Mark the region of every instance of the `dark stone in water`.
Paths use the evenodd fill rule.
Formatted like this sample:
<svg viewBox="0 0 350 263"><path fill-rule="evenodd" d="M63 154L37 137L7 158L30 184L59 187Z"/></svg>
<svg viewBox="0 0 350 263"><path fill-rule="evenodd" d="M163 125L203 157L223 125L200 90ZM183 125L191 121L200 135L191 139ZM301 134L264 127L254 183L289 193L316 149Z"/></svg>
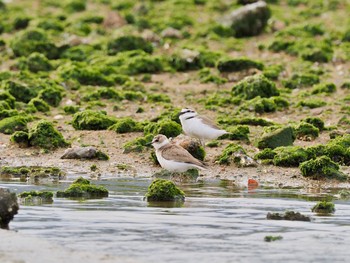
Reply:
<svg viewBox="0 0 350 263"><path fill-rule="evenodd" d="M267 219L274 220L282 220L299 221L311 221L310 217L303 215L298 212L290 211L286 211L284 215L283 215L279 213L270 213L270 211L267 215Z"/></svg>
<svg viewBox="0 0 350 263"><path fill-rule="evenodd" d="M17 197L15 193L10 193L9 189L0 188L0 228L5 229L9 229L8 225L11 220L13 219L19 208L17 201Z"/></svg>

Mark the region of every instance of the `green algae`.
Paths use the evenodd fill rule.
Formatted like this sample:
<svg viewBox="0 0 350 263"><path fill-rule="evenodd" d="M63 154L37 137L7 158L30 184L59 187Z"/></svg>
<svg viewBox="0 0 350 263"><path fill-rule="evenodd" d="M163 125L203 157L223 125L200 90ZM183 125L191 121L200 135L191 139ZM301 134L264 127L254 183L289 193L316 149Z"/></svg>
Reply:
<svg viewBox="0 0 350 263"><path fill-rule="evenodd" d="M0 132L6 134L12 134L16 131L27 131L27 123L29 122L29 118L23 116L17 115L16 116L8 117L1 120L0 121Z"/></svg>
<svg viewBox="0 0 350 263"><path fill-rule="evenodd" d="M242 124L240 125L259 126L272 126L276 124L272 122L262 118L251 118L247 117L243 118L222 117L223 118L219 118L218 121L220 124L233 125Z"/></svg>
<svg viewBox="0 0 350 263"><path fill-rule="evenodd" d="M123 36L112 40L108 42L107 47L107 51L109 55L114 55L120 52L134 50L142 50L148 53L152 53L153 51L153 47L151 43L147 41L140 37L136 36L128 35L130 36Z"/></svg>
<svg viewBox="0 0 350 263"><path fill-rule="evenodd" d="M255 75L253 76L249 76L245 78L236 85L233 87L232 91L235 96L237 96L241 97L246 100L249 100L259 96L262 98L268 98L274 96L278 96L279 92L275 84L262 75Z"/></svg>
<svg viewBox="0 0 350 263"><path fill-rule="evenodd" d="M32 99L28 102L28 106L31 107L35 108L38 111L42 112L46 112L50 111L50 107L49 106L44 100L38 98L34 98Z"/></svg>
<svg viewBox="0 0 350 263"><path fill-rule="evenodd" d="M243 57L244 58L240 58L230 59L220 60L217 65L217 69L221 72L234 72L251 69L253 68L256 69L263 70L264 66L263 63L256 61Z"/></svg>
<svg viewBox="0 0 350 263"><path fill-rule="evenodd" d="M249 141L249 136L250 130L248 126L246 125L236 125L238 126L228 127L226 130L230 133L222 135L219 139L239 140L245 141Z"/></svg>
<svg viewBox="0 0 350 263"><path fill-rule="evenodd" d="M56 129L54 127L52 123L48 121L44 120L40 120L34 127L30 129L28 139L29 137L29 142L31 146L36 146L45 149L54 149L60 147L65 147L69 145L65 140L62 134Z"/></svg>
<svg viewBox="0 0 350 263"><path fill-rule="evenodd" d="M273 150L276 154L273 159L273 163L275 166L290 167L298 167L301 163L306 161L310 159L312 157L309 152L305 149L299 146L287 146L283 147L279 147Z"/></svg>
<svg viewBox="0 0 350 263"><path fill-rule="evenodd" d="M50 178L55 180L64 178L66 174L60 168L56 167L34 166L4 166L0 167L0 178L5 179L18 179L23 182L27 181L28 178L34 182L38 182L43 179Z"/></svg>
<svg viewBox="0 0 350 263"><path fill-rule="evenodd" d="M0 101L2 101L6 102L9 106L9 107L13 109L15 106L15 104L16 98L7 91L0 91Z"/></svg>
<svg viewBox="0 0 350 263"><path fill-rule="evenodd" d="M325 100L314 98L309 98L311 99L307 99L299 101L297 105L299 106L306 107L310 108L311 109L322 107L327 105L327 102L323 101Z"/></svg>
<svg viewBox="0 0 350 263"><path fill-rule="evenodd" d="M43 89L39 92L38 97L47 103L51 106L55 107L59 106L60 103L63 97L63 92L61 87L56 86L52 85L54 86L50 86Z"/></svg>
<svg viewBox="0 0 350 263"><path fill-rule="evenodd" d="M29 134L27 132L21 131L17 131L13 133L10 138L10 141L15 143L19 145L20 147L24 147L24 148L29 146Z"/></svg>
<svg viewBox="0 0 350 263"><path fill-rule="evenodd" d="M25 205L35 205L48 204L52 204L53 202L53 193L49 191L36 191L32 191L23 192L17 195L20 200L20 204L21 203Z"/></svg>
<svg viewBox="0 0 350 263"><path fill-rule="evenodd" d="M107 189L104 186L92 185L89 180L88 180L81 177L77 179L65 190L63 191L57 191L56 195L57 197L72 198L83 198L90 199L108 197L109 193Z"/></svg>
<svg viewBox="0 0 350 263"><path fill-rule="evenodd" d="M45 55L35 52L31 54L30 54L26 61L27 66L29 71L36 73L42 71L51 71L53 68L50 62Z"/></svg>
<svg viewBox="0 0 350 263"><path fill-rule="evenodd" d="M117 122L114 118L110 117L105 114L101 112L97 112L92 110L86 110L84 111L75 113L73 117L72 124L73 127L77 130L105 130Z"/></svg>
<svg viewBox="0 0 350 263"><path fill-rule="evenodd" d="M319 136L319 132L320 132L319 128L318 128L313 125L309 123L301 121L298 125L294 127L294 131L295 135L298 139L305 140L313 140Z"/></svg>
<svg viewBox="0 0 350 263"><path fill-rule="evenodd" d="M37 96L37 91L33 88L28 86L28 85L16 81L9 80L2 83L3 88L11 94L16 100L27 103L33 98ZM8 100L10 99L12 98L8 98ZM6 96L6 95L7 94L3 95Z"/></svg>
<svg viewBox="0 0 350 263"><path fill-rule="evenodd" d="M146 147L152 140L154 136L151 134L141 137L139 137L133 140L128 142L123 145L123 153L138 152L142 152Z"/></svg>
<svg viewBox="0 0 350 263"><path fill-rule="evenodd" d="M306 87L310 87L311 86L319 83L320 81L320 79L318 75L310 73L305 73L301 74L293 74L290 79L282 81L282 82L286 88L290 89L294 89Z"/></svg>
<svg viewBox="0 0 350 263"><path fill-rule="evenodd" d="M151 134L153 135L162 134L168 137L168 138L177 136L182 133L182 128L180 124L174 121L165 119L163 119L156 122L151 122L144 127L144 134L147 135Z"/></svg>
<svg viewBox="0 0 350 263"><path fill-rule="evenodd" d="M329 94L334 93L336 91L336 87L334 83L320 83L322 84L315 85L311 91L311 94L321 94L319 93Z"/></svg>
<svg viewBox="0 0 350 263"><path fill-rule="evenodd" d="M126 118L117 119L116 123L109 127L108 129L111 130L115 131L117 133L124 133L135 132L139 132L143 131L143 126L142 124L137 122L131 118L130 117L126 117Z"/></svg>
<svg viewBox="0 0 350 263"><path fill-rule="evenodd" d="M303 120L303 121L307 123L311 124L317 128L318 128L320 132L321 131L325 130L325 124L323 120L321 118L317 117L308 117Z"/></svg>
<svg viewBox="0 0 350 263"><path fill-rule="evenodd" d="M346 180L349 177L343 173L339 170L339 165L331 160L329 157L325 156L320 156L322 157L316 157L318 158L312 160L306 161L300 164L300 168L301 172L304 177L308 177L316 180L320 180L324 178L332 179L336 179L342 181Z"/></svg>
<svg viewBox="0 0 350 263"><path fill-rule="evenodd" d="M284 239L283 238L282 236L265 236L264 239L265 242L272 242L280 240Z"/></svg>
<svg viewBox="0 0 350 263"><path fill-rule="evenodd" d="M239 163L240 160L241 159L235 156L236 153L243 153L245 154L246 152L243 147L237 144L231 143L228 145L227 145L220 155L216 158L216 160L219 164L223 164L228 165L232 163Z"/></svg>
<svg viewBox="0 0 350 263"><path fill-rule="evenodd" d="M278 128L272 131L266 133L262 135L260 139L257 141L257 145L259 149L271 148L272 149L282 146L287 146L292 145L295 139L295 136L292 127L287 126L287 127Z"/></svg>
<svg viewBox="0 0 350 263"><path fill-rule="evenodd" d="M312 207L311 211L317 213L317 214L326 215L333 214L335 211L335 206L333 202L325 201L320 201Z"/></svg>
<svg viewBox="0 0 350 263"><path fill-rule="evenodd" d="M185 199L185 193L180 189L171 181L163 179L156 179L149 185L148 190L145 196L148 202L157 201L178 201L183 202Z"/></svg>

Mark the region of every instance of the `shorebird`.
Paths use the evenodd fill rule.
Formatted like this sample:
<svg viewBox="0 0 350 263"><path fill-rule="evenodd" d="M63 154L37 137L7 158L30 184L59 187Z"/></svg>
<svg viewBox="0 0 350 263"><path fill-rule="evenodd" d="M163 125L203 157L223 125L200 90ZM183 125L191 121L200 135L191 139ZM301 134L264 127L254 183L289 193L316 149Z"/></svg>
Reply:
<svg viewBox="0 0 350 263"><path fill-rule="evenodd" d="M225 134L230 133L218 127L218 126L205 116L201 116L195 111L187 108L183 108L179 114L179 117L184 133L189 136L194 137L199 139L202 145L204 145L206 140L213 140Z"/></svg>
<svg viewBox="0 0 350 263"><path fill-rule="evenodd" d="M178 145L171 143L168 138L164 135L158 133L153 139L151 143L155 149L157 158L161 166L165 169L172 172L184 172L190 169L197 169L206 170L207 168L204 162L201 161L192 156L189 152L182 147Z"/></svg>

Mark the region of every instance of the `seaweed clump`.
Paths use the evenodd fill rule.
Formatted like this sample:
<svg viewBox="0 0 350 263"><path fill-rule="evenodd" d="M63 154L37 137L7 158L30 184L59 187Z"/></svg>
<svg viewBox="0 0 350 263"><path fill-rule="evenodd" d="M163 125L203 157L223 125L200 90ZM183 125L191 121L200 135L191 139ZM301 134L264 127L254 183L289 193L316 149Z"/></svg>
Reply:
<svg viewBox="0 0 350 263"><path fill-rule="evenodd" d="M123 119L118 119L116 123L109 127L108 129L111 130L115 131L117 133L124 133L135 132L139 132L143 131L143 126L142 124L137 122L131 118L121 118Z"/></svg>
<svg viewBox="0 0 350 263"><path fill-rule="evenodd" d="M306 161L300 164L300 169L303 176L312 178L313 179L319 180L324 178L335 179L342 181L346 180L349 177L343 173L339 171L339 165L331 160L328 156L323 156L307 161Z"/></svg>
<svg viewBox="0 0 350 263"><path fill-rule="evenodd" d="M232 143L230 143L223 151L220 156L217 157L216 160L219 164L224 164L228 165L233 162L233 163L237 164L240 163L241 158L239 156L242 154L246 154L246 152L243 148L242 146Z"/></svg>
<svg viewBox="0 0 350 263"><path fill-rule="evenodd" d="M273 149L282 146L288 146L293 145L294 139L295 141L295 136L292 128L288 126L286 127L279 128L271 132L269 132L265 133L262 137L257 143L258 148L261 149L269 148Z"/></svg>
<svg viewBox="0 0 350 263"><path fill-rule="evenodd" d="M116 123L116 120L113 118L108 116L102 112L98 112L91 110L86 110L84 111L75 113L73 117L72 124L73 127L77 130L104 130Z"/></svg>
<svg viewBox="0 0 350 263"><path fill-rule="evenodd" d="M84 177L80 177L74 181L67 189L63 191L59 191L56 193L57 197L80 198L86 198L90 199L95 198L99 198L108 197L109 192L108 191L104 186L92 185L91 185L89 180L82 178Z"/></svg>
<svg viewBox="0 0 350 263"><path fill-rule="evenodd" d="M263 63L246 58L236 58L234 59L230 59L220 60L217 65L217 69L221 72L234 72L251 69L252 68L263 70L264 66Z"/></svg>
<svg viewBox="0 0 350 263"><path fill-rule="evenodd" d="M185 200L185 196L184 192L175 185L172 181L163 179L155 179L150 185L146 194L146 198L148 202L155 201L178 201L182 202Z"/></svg>
<svg viewBox="0 0 350 263"><path fill-rule="evenodd" d="M27 131L27 123L29 122L29 118L22 116L17 115L17 116L8 117L1 120L0 121L0 132L6 134L12 134L17 131Z"/></svg>
<svg viewBox="0 0 350 263"><path fill-rule="evenodd" d="M49 191L30 191L28 192L23 192L18 195L19 199L20 197L20 202L26 205L34 205L45 204L49 204L53 203L53 193Z"/></svg>
<svg viewBox="0 0 350 263"><path fill-rule="evenodd" d="M152 53L153 51L153 47L151 43L138 36L123 36L116 39L110 41L107 45L108 56L109 55L114 55L118 53L123 51L138 50L142 50L148 53Z"/></svg>
<svg viewBox="0 0 350 263"><path fill-rule="evenodd" d="M318 214L326 215L331 214L335 212L335 206L333 202L323 201L319 202L310 210Z"/></svg>
<svg viewBox="0 0 350 263"><path fill-rule="evenodd" d="M273 82L268 79L263 75L255 75L253 76L249 76L245 78L236 85L233 87L232 91L235 96L238 96L246 100L250 100L254 98L259 96L262 98L268 98L274 96L279 96L279 92L274 82Z"/></svg>
<svg viewBox="0 0 350 263"><path fill-rule="evenodd" d="M54 128L53 124L50 122L45 120L41 120L31 129L30 129L28 137L30 145L35 146L46 149L54 149L60 147L65 147L69 145L65 140L63 136L58 130Z"/></svg>

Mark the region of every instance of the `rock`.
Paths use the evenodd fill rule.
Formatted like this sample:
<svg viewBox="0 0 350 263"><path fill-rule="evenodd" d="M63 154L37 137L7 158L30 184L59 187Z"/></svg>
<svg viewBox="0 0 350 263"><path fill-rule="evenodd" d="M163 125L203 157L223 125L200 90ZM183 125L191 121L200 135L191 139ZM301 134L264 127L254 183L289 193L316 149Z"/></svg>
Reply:
<svg viewBox="0 0 350 263"><path fill-rule="evenodd" d="M270 133L263 135L262 137L258 142L258 148L261 149L269 148L274 149L281 146L288 146L293 145L294 139L295 141L295 136L293 132L293 129L289 126L287 127L281 128L274 131Z"/></svg>
<svg viewBox="0 0 350 263"><path fill-rule="evenodd" d="M185 199L185 195L183 191L181 190L171 181L163 179L155 179L148 188L148 193L147 191L146 197L147 201L179 201L183 202Z"/></svg>
<svg viewBox="0 0 350 263"><path fill-rule="evenodd" d="M182 38L182 34L181 31L171 27L169 27L165 29L161 32L161 36L165 38L171 38L180 39Z"/></svg>
<svg viewBox="0 0 350 263"><path fill-rule="evenodd" d="M49 191L31 191L27 192L23 192L18 195L19 201L21 205L33 205L52 204L53 202L53 193Z"/></svg>
<svg viewBox="0 0 350 263"><path fill-rule="evenodd" d="M77 147L66 149L61 159L92 159L96 158L100 160L107 160L110 158L106 154L98 150L94 147L90 146L86 147Z"/></svg>
<svg viewBox="0 0 350 263"><path fill-rule="evenodd" d="M290 211L286 211L284 215L283 215L279 213L270 213L270 211L267 215L267 219L274 220L282 220L299 221L311 221L310 217L303 215L298 212Z"/></svg>
<svg viewBox="0 0 350 263"><path fill-rule="evenodd" d="M220 22L224 26L233 28L235 38L236 37L245 37L259 35L263 30L267 24L268 19L270 18L271 14L270 10L267 5L264 1L258 1L258 2L246 5L242 7L237 9L223 17Z"/></svg>
<svg viewBox="0 0 350 263"><path fill-rule="evenodd" d="M158 43L162 40L161 39L157 34L152 31L148 29L145 29L142 33L141 35L144 40L154 43Z"/></svg>
<svg viewBox="0 0 350 263"><path fill-rule="evenodd" d="M19 208L17 201L17 197L15 193L10 193L10 191L9 190L4 188L0 188L0 228L5 229L9 229L9 223L14 217L14 215L16 215Z"/></svg>
<svg viewBox="0 0 350 263"><path fill-rule="evenodd" d="M331 214L335 212L335 206L333 202L323 201L319 202L311 209L311 211L321 215L327 215Z"/></svg>
<svg viewBox="0 0 350 263"><path fill-rule="evenodd" d="M87 147L78 147L66 149L61 159L93 159L96 155L97 149L94 147L91 146Z"/></svg>
<svg viewBox="0 0 350 263"><path fill-rule="evenodd" d="M103 186L93 185L91 185L89 180L82 178L84 177L80 177L74 181L66 190L57 192L57 197L74 198L89 198L87 199L99 198L108 197L109 193L107 189Z"/></svg>

